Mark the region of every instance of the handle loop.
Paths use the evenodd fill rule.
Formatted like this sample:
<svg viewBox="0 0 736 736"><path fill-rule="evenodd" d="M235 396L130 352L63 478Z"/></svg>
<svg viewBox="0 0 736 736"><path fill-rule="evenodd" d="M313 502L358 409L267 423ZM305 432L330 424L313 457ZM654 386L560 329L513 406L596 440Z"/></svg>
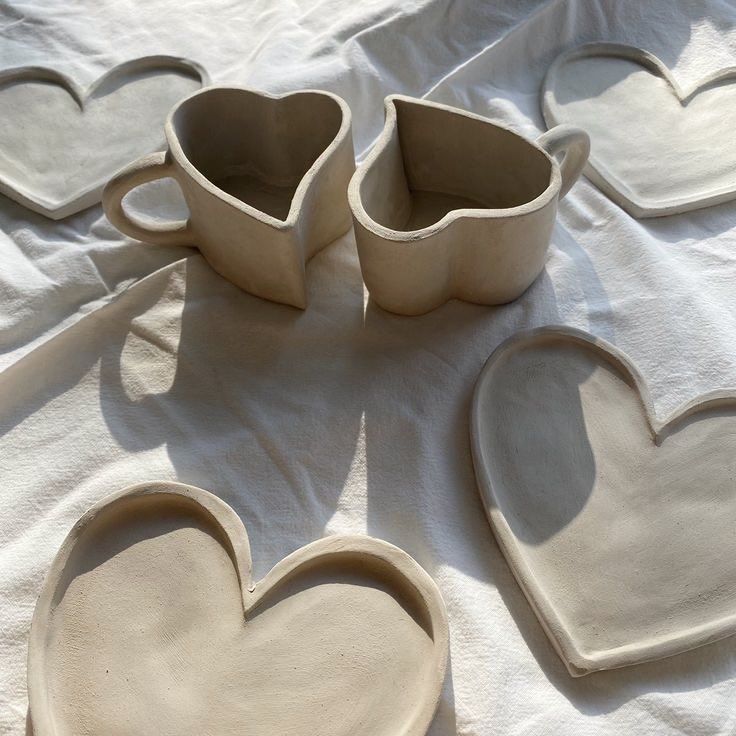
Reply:
<svg viewBox="0 0 736 736"><path fill-rule="evenodd" d="M555 157L558 153L563 153L563 158L559 165L562 181L558 199L563 198L581 174L587 162L590 150L590 138L585 131L575 126L561 123L542 135L537 140L537 144L543 148L550 156Z"/></svg>
<svg viewBox="0 0 736 736"><path fill-rule="evenodd" d="M102 196L103 208L108 219L118 230L135 239L159 245L193 245L193 232L189 220L158 224L154 223L146 224L135 220L128 215L123 206L123 198L133 189L145 183L167 177L175 178L174 168L168 159L166 152L158 152L143 157L117 173L105 186Z"/></svg>

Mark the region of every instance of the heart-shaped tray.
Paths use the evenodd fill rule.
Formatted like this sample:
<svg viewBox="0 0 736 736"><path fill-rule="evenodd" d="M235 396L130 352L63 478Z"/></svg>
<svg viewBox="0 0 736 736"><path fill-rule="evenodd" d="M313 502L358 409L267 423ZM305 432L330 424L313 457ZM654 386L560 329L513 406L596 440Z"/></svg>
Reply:
<svg viewBox="0 0 736 736"><path fill-rule="evenodd" d="M593 43L574 48L558 57L548 71L542 89L543 114L549 127L562 123L573 123L587 131L591 139L591 151L586 174L600 189L635 217L652 217L679 213L732 200L736 195L736 145L733 134L736 117L736 68L730 68L711 74L688 89L681 88L666 66L653 54L631 46L608 43Z"/></svg>
<svg viewBox="0 0 736 736"><path fill-rule="evenodd" d="M204 490L173 483L155 483L131 487L102 501L83 516L70 533L53 562L35 610L30 636L28 675L30 710L34 736L68 736L86 733L129 735L148 733L173 736L298 734L396 736L424 734L432 720L443 682L448 650L448 628L444 605L436 585L415 561L394 546L367 536L334 536L319 540L285 557L258 583L252 582L249 540L240 519L226 503Z"/></svg>
<svg viewBox="0 0 736 736"><path fill-rule="evenodd" d="M551 327L518 333L495 350L480 375L473 400L471 427L473 458L479 488L493 531L515 575L552 642L573 676L664 657L731 635L736 631L736 535L733 528L736 515L736 396L725 392L710 393L682 407L664 422L655 418L645 382L625 355L600 339L573 329Z"/></svg>
<svg viewBox="0 0 736 736"><path fill-rule="evenodd" d="M140 58L120 64L99 78L86 91L60 72L41 67L22 67L0 71L0 192L30 209L53 219L60 219L100 202L102 188L109 178L133 159L164 147L163 124L171 105L208 83L207 73L199 64L185 59L161 55Z"/></svg>

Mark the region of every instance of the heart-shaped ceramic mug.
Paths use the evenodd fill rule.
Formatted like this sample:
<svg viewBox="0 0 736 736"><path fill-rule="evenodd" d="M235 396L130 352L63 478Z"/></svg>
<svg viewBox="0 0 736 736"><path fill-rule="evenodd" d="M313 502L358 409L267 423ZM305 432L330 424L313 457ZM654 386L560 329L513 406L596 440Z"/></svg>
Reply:
<svg viewBox="0 0 736 736"><path fill-rule="evenodd" d="M345 193L355 167L349 105L338 96L322 91L306 90L275 96L236 87L210 87L190 96L173 108L164 127L169 150L142 158L116 175L103 191L103 204L109 220L127 235L148 242L167 245L196 245L216 271L249 293L302 308L307 304L305 261L350 228L351 220ZM164 224L145 224L130 218L123 208L123 199L130 190L146 182L170 176L180 185L190 212L189 220Z"/></svg>
<svg viewBox="0 0 736 736"><path fill-rule="evenodd" d="M478 115L436 103L395 95L387 97L385 127L375 146L351 180L349 193L363 278L375 303L392 312L414 316L431 310L452 298L490 305L505 303L518 298L541 273L556 214L557 204L581 174L589 153L589 138L583 130L568 125L555 127L532 143L511 130Z"/></svg>

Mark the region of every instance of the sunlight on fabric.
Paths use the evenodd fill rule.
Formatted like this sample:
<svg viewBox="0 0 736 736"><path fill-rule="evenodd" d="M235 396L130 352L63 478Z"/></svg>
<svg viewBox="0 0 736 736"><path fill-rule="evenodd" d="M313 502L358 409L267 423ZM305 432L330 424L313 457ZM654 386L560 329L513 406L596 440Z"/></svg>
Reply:
<svg viewBox="0 0 736 736"><path fill-rule="evenodd" d="M360 426L354 454L343 490L337 502L335 512L324 528L326 533L357 534L367 534L367 526L366 522L368 506L367 501L367 479L365 425L365 413L363 412L360 422Z"/></svg>
<svg viewBox="0 0 736 736"><path fill-rule="evenodd" d="M120 378L122 387L130 401L138 402L153 394L162 394L168 392L173 386L177 374L178 351L181 334L181 313L178 306L174 307L170 306L169 318L166 325L158 324L154 326L147 323L151 316L147 313L133 320L121 351L120 360Z"/></svg>

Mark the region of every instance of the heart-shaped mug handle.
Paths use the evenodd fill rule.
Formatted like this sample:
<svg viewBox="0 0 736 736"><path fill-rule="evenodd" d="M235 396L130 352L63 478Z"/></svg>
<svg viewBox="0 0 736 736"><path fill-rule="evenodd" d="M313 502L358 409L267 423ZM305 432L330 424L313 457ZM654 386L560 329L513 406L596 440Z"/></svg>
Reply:
<svg viewBox="0 0 736 736"><path fill-rule="evenodd" d="M588 160L590 149L590 138L585 131L575 126L561 123L540 136L537 140L537 144L543 148L550 156L554 157L561 152L563 157L559 165L562 179L559 195L559 199L563 198L581 174Z"/></svg>
<svg viewBox="0 0 736 736"><path fill-rule="evenodd" d="M189 220L161 224L155 223L145 224L130 217L123 207L123 198L135 188L145 183L167 177L176 178L175 172L166 152L157 152L143 157L121 170L106 184L102 196L103 208L108 219L118 230L135 239L159 245L194 245L192 228Z"/></svg>

